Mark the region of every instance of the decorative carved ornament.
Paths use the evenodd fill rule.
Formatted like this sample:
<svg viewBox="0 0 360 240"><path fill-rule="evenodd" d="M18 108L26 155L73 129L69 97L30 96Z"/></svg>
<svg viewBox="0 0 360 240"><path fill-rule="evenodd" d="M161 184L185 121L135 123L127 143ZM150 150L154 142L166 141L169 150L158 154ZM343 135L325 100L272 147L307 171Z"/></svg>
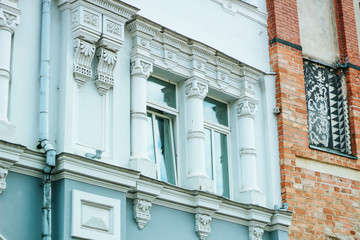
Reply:
<svg viewBox="0 0 360 240"><path fill-rule="evenodd" d="M89 42L76 38L74 41L74 59L73 72L75 80L77 83L79 87L80 87L86 83L86 81L91 79L92 75L92 71L91 66L92 60L95 54L95 45Z"/></svg>
<svg viewBox="0 0 360 240"><path fill-rule="evenodd" d="M5 166L0 163L0 195L6 188L6 178L8 174L8 170Z"/></svg>
<svg viewBox="0 0 360 240"><path fill-rule="evenodd" d="M249 240L262 240L263 238L262 239L264 232L264 228L262 226L258 225L251 225L253 226L249 226Z"/></svg>
<svg viewBox="0 0 360 240"><path fill-rule="evenodd" d="M134 219L135 219L140 230L144 228L144 227L150 219L150 211L152 204L151 202L146 200L140 199L135 199L134 202L133 209Z"/></svg>
<svg viewBox="0 0 360 240"><path fill-rule="evenodd" d="M95 84L98 90L100 95L104 95L110 88L114 86L114 80L113 73L115 65L117 60L117 56L116 52L111 51L104 48L100 47L97 51L98 64L97 65L95 80Z"/></svg>
<svg viewBox="0 0 360 240"><path fill-rule="evenodd" d="M350 129L347 99L346 81L344 73L341 70L339 73L334 69L315 63L308 61L304 61L305 86L307 103L308 116L309 140L310 145L318 147L333 149L348 154L352 154L351 145Z"/></svg>
<svg viewBox="0 0 360 240"><path fill-rule="evenodd" d="M185 93L187 97L196 97L202 99L204 99L208 91L208 85L200 82L196 80L191 80L191 82L185 86Z"/></svg>
<svg viewBox="0 0 360 240"><path fill-rule="evenodd" d="M254 116L257 111L257 103L248 100L244 100L236 105L237 116L240 117L248 116L249 117L254 117Z"/></svg>
<svg viewBox="0 0 360 240"><path fill-rule="evenodd" d="M9 29L12 31L14 31L15 27L19 24L19 15L5 10L0 8L0 27L4 27Z"/></svg>
<svg viewBox="0 0 360 240"><path fill-rule="evenodd" d="M139 75L147 79L152 71L152 64L148 62L141 59L136 59L132 61L130 65L130 74L133 76Z"/></svg>
<svg viewBox="0 0 360 240"><path fill-rule="evenodd" d="M204 214L197 213L196 215L195 213L195 230L200 240L205 240L210 232L211 232L211 229L210 224L212 219L211 216Z"/></svg>

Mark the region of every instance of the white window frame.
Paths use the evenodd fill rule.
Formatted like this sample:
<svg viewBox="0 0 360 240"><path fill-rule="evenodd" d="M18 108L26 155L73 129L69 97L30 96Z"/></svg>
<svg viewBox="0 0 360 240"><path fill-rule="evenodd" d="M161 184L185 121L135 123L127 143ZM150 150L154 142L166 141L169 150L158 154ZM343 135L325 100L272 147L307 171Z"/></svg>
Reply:
<svg viewBox="0 0 360 240"><path fill-rule="evenodd" d="M227 116L227 126L222 125L218 123L209 122L204 119L204 129L206 128L210 130L211 132L211 147L215 146L214 145L214 140L213 136L215 131L224 134L225 136L226 134L228 159L227 158L228 164L228 172L229 180L228 178L229 192L229 199L232 199L232 180L231 182L232 176L232 172L229 170L232 169L231 152L231 148L230 139L231 130L230 125L231 127L230 116L230 108L229 103L220 99L214 97L210 95L205 96L219 102L226 104ZM218 193L216 193L216 175L214 169L214 154L212 150L212 172L214 184L214 191L218 196Z"/></svg>
<svg viewBox="0 0 360 240"><path fill-rule="evenodd" d="M175 82L165 78L158 76L152 73L151 76L160 80L175 85L175 104L176 108L174 108L149 101L147 101L147 113L152 113L152 118L153 124L156 115L170 120L173 150L173 159L175 171L175 184L177 187L179 183L178 174L179 168L179 164L177 156L179 139L178 138L177 129L178 131L177 124L177 120L179 116L178 103L178 84ZM160 174L160 165L158 161L156 161L156 178L161 181ZM165 116L164 114L158 113L148 108L148 107L170 114L174 116L173 118ZM157 159L158 153L159 155L158 151L155 147L155 158ZM152 137L155 138L154 132ZM155 142L155 139L152 140ZM170 184L172 183L166 182ZM153 125L152 128L153 131Z"/></svg>

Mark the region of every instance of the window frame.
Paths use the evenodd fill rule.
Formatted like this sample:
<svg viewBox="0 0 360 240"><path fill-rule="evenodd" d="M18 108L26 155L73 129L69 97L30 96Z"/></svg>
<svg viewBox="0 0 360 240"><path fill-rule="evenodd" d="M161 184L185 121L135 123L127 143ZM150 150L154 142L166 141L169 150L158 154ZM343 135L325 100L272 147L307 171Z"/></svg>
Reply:
<svg viewBox="0 0 360 240"><path fill-rule="evenodd" d="M146 104L147 110L146 108L147 116L150 112L153 123L154 124L155 116L159 116L170 120L171 135L172 139L173 151L173 160L175 180L175 185L178 186L179 182L179 173L178 175L179 167L178 155L177 153L179 148L178 147L179 140L178 137L178 125L177 121L179 117L178 95L178 84L175 82L165 78L159 76L152 73L150 76L157 79L174 85L175 87L175 104L176 108L174 108L156 103L146 100ZM156 179L162 181L160 177L160 165L159 161L156 161ZM158 152L155 147L154 151L156 160L158 155ZM173 118L165 115L164 113L169 114L173 116ZM153 132L153 141L155 141L155 136ZM163 113L160 113L153 110L161 111ZM174 185L171 183L166 181L166 183ZM154 130L154 126L152 126L152 131ZM149 81L149 79L146 80Z"/></svg>
<svg viewBox="0 0 360 240"><path fill-rule="evenodd" d="M231 152L231 135L230 137L231 131L230 109L230 105L229 102L227 102L218 98L214 97L210 95L207 95L204 99L203 101L205 102L205 98L209 98L213 100L217 101L226 105L227 119L227 126L221 124L208 121L206 121L204 116L203 123L204 121L204 130L206 129L205 128L210 130L211 134L211 147L213 150L214 143L214 136L213 138L214 132L216 132L226 135L227 147L226 151L227 149L228 172L228 176L229 194L228 198L231 199L233 198L233 193L232 189L233 189L231 178L232 180L232 172L229 170L232 169ZM214 163L215 160L213 151L212 151L211 155L212 159L212 172L213 178L211 178L214 182L214 193L217 195L227 198L226 196L220 195L216 191L216 176L215 172Z"/></svg>

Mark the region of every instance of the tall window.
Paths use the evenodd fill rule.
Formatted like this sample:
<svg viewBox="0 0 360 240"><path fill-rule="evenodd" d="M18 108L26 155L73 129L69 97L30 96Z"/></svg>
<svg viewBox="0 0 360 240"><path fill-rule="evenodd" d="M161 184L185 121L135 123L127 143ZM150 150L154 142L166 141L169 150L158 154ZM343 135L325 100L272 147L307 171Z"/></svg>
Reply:
<svg viewBox="0 0 360 240"><path fill-rule="evenodd" d="M226 197L230 197L229 184L228 157L228 137L230 130L228 122L228 105L207 97L204 100L204 122L205 144L206 171L208 176L214 180L215 186L215 193Z"/></svg>
<svg viewBox="0 0 360 240"><path fill-rule="evenodd" d="M147 82L147 99L148 135L147 133L148 139L147 141L148 145L147 150L150 160L157 164L157 179L168 182L175 185L177 180L176 171L176 166L174 132L174 124L177 113L176 106L176 86L172 84L150 76Z"/></svg>

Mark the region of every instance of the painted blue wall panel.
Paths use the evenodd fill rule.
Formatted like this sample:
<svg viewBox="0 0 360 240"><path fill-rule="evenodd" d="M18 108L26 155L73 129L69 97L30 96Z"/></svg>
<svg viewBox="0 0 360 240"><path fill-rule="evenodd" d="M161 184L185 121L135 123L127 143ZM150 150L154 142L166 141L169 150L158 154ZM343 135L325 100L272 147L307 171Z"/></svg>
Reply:
<svg viewBox="0 0 360 240"><path fill-rule="evenodd" d="M213 218L211 222L211 232L208 237L208 240L224 240L243 239L247 239L249 238L248 227L233 223L221 220L215 219Z"/></svg>
<svg viewBox="0 0 360 240"><path fill-rule="evenodd" d="M41 239L41 187L40 189L41 180L40 179L12 172L9 172L6 181L7 187L0 195L0 234L8 240Z"/></svg>
<svg viewBox="0 0 360 240"><path fill-rule="evenodd" d="M72 190L76 189L77 190L112 198L119 199L121 202L121 239L126 240L126 195L125 193L119 192L113 190L71 180L68 179L64 180L60 180L55 183L53 187L53 192L57 197L54 201L54 226L60 226L59 230L54 231L54 239L59 240L65 240L76 239L71 237L71 228L72 206Z"/></svg>
<svg viewBox="0 0 360 240"><path fill-rule="evenodd" d="M153 204L151 211L151 219L143 229L140 231L133 217L133 200L129 199L127 201L127 240L146 240L150 239L163 240L185 240L199 240L195 232L194 221L194 215L190 213L177 210L156 205Z"/></svg>

